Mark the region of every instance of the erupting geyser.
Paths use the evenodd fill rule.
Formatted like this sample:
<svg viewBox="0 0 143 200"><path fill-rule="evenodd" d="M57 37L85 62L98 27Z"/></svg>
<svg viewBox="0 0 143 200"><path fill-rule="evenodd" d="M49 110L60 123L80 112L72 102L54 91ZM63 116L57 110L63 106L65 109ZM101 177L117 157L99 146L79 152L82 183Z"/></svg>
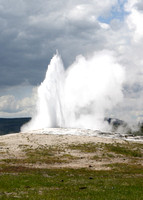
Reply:
<svg viewBox="0 0 143 200"><path fill-rule="evenodd" d="M122 90L122 86L124 79L124 70L121 65L119 65L114 57L112 52L103 50L105 51L95 52L93 56L86 58L81 55L77 57L74 63L65 70L62 62L61 58L58 53L53 57L47 70L45 80L41 84L38 89L38 97L36 109L36 114L32 118L30 122L22 127L22 131L26 131L40 129L50 127L61 127L80 128L106 130L107 128L107 124L104 120L105 115L106 111L110 110L115 106L122 100L123 96Z"/></svg>

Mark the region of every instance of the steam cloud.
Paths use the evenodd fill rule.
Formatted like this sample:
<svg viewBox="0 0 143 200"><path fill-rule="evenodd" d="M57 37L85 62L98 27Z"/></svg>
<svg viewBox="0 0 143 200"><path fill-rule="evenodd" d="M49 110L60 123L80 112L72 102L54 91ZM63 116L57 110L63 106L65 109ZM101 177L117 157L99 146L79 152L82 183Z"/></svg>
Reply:
<svg viewBox="0 0 143 200"><path fill-rule="evenodd" d="M104 120L105 115L106 111L110 110L118 104L123 99L122 86L124 79L125 74L122 66L118 64L113 53L114 52L103 50L105 51L96 52L90 57L86 58L81 55L77 57L74 63L65 70L62 62L61 58L58 53L53 57L48 67L46 74L45 80L41 84L38 89L38 97L36 109L36 114L32 118L30 122L22 127L22 131L35 130L50 127L60 127L83 128L88 128L96 130L106 130L109 128Z"/></svg>

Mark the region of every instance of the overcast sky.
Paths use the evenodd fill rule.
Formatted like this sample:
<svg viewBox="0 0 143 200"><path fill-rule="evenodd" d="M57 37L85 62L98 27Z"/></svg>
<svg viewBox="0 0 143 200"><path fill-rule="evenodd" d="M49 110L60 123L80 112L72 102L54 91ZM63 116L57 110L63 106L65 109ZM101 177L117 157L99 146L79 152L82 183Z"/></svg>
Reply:
<svg viewBox="0 0 143 200"><path fill-rule="evenodd" d="M110 113L112 116L123 119L127 121L138 121L143 120L143 22L143 1L139 0L87 0L60 0L0 0L0 117L18 117L31 116L36 97L36 88L43 80L50 60L57 49L61 55L66 69L74 60L77 55L82 54L85 56L92 54L93 52L105 49L114 51L119 63L123 65L126 71L126 81L124 85L124 101Z"/></svg>

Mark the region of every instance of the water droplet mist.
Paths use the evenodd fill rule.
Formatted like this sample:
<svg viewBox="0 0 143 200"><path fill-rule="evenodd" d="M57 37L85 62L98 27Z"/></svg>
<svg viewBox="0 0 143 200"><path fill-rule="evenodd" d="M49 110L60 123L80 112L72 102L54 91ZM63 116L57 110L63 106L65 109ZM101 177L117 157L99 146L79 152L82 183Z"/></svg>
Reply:
<svg viewBox="0 0 143 200"><path fill-rule="evenodd" d="M87 58L81 55L77 57L74 63L65 70L63 64L62 60L59 54L54 55L48 67L44 81L41 84L38 89L38 96L35 115L33 116L31 121L22 127L22 131L26 132L25 131L41 129L49 127L59 127L78 128L82 128L106 131L105 130L109 129L107 122L104 121L105 113L109 110L116 106L121 102L123 98L122 87L124 80L125 75L123 67L119 64L117 62L113 53L114 52L103 50L105 51L96 52L91 56Z"/></svg>

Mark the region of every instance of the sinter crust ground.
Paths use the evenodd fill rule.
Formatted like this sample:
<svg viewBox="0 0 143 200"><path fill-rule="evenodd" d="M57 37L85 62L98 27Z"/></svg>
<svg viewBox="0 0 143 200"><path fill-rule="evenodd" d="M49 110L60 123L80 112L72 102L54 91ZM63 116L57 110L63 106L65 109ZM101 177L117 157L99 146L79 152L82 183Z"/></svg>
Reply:
<svg viewBox="0 0 143 200"><path fill-rule="evenodd" d="M40 134L36 133L22 133L5 135L0 137L0 163L2 164L6 160L10 160L11 163L11 164L15 165L15 162L11 162L13 160L19 160L19 164L27 167L46 168L63 168L67 167L74 168L91 168L94 170L99 170L110 169L109 165L117 163L127 163L134 162L130 155L126 154L122 155L123 152L119 153L115 151L115 152L108 151L110 147L118 145L125 147L131 146L135 141L128 141L124 139L118 139L105 137L82 135L71 135L68 129L68 134L60 134L64 130L55 129L55 134L51 134L54 129L50 129L48 134L42 134L39 130ZM31 161L26 158L30 155L32 156L35 155L39 155L42 157L36 161ZM135 158L137 163L143 165L143 162L141 158ZM143 144L143 141L138 141L138 144ZM94 150L93 150L92 146L95 146ZM51 162L46 158L51 159ZM134 147L136 151L136 147L134 146Z"/></svg>

